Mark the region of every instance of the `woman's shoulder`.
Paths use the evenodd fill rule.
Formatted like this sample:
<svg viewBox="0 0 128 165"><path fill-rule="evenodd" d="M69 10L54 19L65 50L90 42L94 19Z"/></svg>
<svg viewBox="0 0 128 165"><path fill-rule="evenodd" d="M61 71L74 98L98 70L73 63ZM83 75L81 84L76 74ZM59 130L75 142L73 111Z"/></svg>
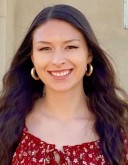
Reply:
<svg viewBox="0 0 128 165"><path fill-rule="evenodd" d="M124 160L126 160L127 165L128 163L128 135L127 131L126 131L123 129L121 129L121 133L122 139L124 146Z"/></svg>

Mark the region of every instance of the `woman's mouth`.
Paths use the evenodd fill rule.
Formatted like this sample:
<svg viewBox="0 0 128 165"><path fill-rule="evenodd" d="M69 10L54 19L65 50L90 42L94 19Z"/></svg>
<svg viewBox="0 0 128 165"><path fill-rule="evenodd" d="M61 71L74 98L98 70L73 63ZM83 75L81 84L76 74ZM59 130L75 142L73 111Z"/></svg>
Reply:
<svg viewBox="0 0 128 165"><path fill-rule="evenodd" d="M58 71L60 70L56 71L49 71L50 75L51 75L56 78L65 78L71 73L73 69L65 69L67 70L62 70Z"/></svg>

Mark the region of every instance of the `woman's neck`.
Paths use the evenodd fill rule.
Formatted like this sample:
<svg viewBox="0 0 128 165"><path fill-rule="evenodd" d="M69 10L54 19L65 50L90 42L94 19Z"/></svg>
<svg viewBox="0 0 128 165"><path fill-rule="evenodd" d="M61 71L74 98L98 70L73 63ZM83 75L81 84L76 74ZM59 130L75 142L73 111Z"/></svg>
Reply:
<svg viewBox="0 0 128 165"><path fill-rule="evenodd" d="M46 116L62 120L73 118L81 117L85 117L90 118L90 113L88 109L87 102L87 97L85 95L83 90L82 90L78 92L74 91L64 92L57 92L49 91L47 88L46 90L46 96L42 99L40 101L40 105L43 107L39 109L42 111L43 115L48 115Z"/></svg>

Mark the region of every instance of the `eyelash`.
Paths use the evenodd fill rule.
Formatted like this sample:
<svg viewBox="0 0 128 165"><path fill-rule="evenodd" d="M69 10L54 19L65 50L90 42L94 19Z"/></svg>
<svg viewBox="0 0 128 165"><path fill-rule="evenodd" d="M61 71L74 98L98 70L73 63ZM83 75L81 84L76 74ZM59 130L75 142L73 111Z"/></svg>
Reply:
<svg viewBox="0 0 128 165"><path fill-rule="evenodd" d="M52 49L49 47L43 47L38 50L40 51L47 51Z"/></svg>
<svg viewBox="0 0 128 165"><path fill-rule="evenodd" d="M71 45L72 46L67 46L66 49L77 49L79 47L75 46Z"/></svg>
<svg viewBox="0 0 128 165"><path fill-rule="evenodd" d="M43 47L38 50L40 51L46 51L53 50L49 47ZM66 49L77 49L79 47L76 46L70 45L65 48Z"/></svg>

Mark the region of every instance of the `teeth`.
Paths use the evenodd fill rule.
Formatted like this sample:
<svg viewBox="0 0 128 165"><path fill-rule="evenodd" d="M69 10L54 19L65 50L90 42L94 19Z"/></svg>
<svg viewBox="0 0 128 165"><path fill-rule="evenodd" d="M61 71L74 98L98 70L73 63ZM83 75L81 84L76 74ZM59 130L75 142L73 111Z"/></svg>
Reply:
<svg viewBox="0 0 128 165"><path fill-rule="evenodd" d="M51 72L51 74L58 77L68 75L70 71L68 69L67 71L57 72Z"/></svg>

